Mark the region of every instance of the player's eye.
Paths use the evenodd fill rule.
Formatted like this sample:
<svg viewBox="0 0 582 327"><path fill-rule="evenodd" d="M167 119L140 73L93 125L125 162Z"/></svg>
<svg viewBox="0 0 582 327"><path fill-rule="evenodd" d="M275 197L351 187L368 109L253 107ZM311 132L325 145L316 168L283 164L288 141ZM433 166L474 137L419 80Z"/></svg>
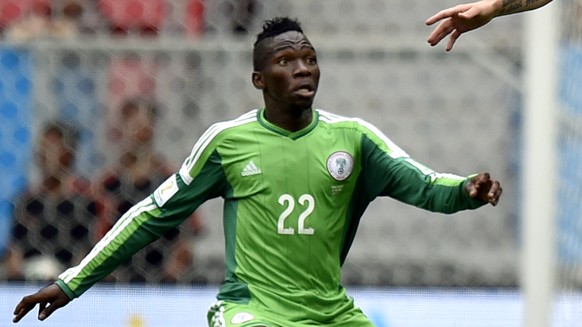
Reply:
<svg viewBox="0 0 582 327"><path fill-rule="evenodd" d="M283 58L278 59L277 63L280 65L286 66L285 65L289 64L289 62L288 58L283 57Z"/></svg>
<svg viewBox="0 0 582 327"><path fill-rule="evenodd" d="M306 63L310 65L314 65L317 64L317 60L316 57L307 57L305 60Z"/></svg>

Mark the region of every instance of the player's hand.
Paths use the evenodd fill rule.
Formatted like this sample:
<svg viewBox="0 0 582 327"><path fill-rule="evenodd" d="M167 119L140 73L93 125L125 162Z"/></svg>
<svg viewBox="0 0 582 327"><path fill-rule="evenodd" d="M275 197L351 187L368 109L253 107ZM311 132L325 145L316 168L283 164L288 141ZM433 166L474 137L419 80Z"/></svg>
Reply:
<svg viewBox="0 0 582 327"><path fill-rule="evenodd" d="M486 24L490 21L497 15L494 1L480 1L476 2L458 5L441 11L426 20L425 24L429 26L441 20L439 25L435 28L429 36L427 41L431 46L435 46L450 33L450 37L446 47L446 51L450 51L453 47L457 39L464 33L480 27Z"/></svg>
<svg viewBox="0 0 582 327"><path fill-rule="evenodd" d="M26 296L21 300L15 308L13 322L17 323L39 303L39 308L38 319L42 321L51 315L56 310L66 305L71 301L67 295L62 291L60 287L53 283L47 287L43 288L36 293Z"/></svg>
<svg viewBox="0 0 582 327"><path fill-rule="evenodd" d="M492 180L489 173L481 173L470 178L468 182L465 186L465 188L470 197L484 201L496 206L502 193L502 189L499 182L496 180Z"/></svg>

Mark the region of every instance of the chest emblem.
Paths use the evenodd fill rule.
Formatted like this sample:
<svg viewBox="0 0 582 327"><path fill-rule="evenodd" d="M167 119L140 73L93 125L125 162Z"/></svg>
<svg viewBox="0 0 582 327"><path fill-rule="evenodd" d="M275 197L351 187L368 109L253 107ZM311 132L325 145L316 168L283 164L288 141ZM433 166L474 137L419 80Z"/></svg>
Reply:
<svg viewBox="0 0 582 327"><path fill-rule="evenodd" d="M354 162L352 157L348 152L339 151L331 154L327 160L327 167L328 171L333 178L338 181L342 181L347 179L351 175L353 168L353 164Z"/></svg>

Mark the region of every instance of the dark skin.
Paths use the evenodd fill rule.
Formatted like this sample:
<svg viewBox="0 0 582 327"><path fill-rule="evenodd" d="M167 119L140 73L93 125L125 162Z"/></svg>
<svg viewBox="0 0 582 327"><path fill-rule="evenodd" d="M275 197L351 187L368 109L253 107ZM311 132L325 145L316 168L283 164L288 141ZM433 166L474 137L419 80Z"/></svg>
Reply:
<svg viewBox="0 0 582 327"><path fill-rule="evenodd" d="M258 89L262 90L265 104L266 118L273 124L292 132L305 128L312 121L312 106L319 81L320 73L315 50L305 35L299 32L291 31L263 41L268 43L265 47L267 53L264 60L265 64L252 74L253 85ZM479 199L494 206L498 203L502 190L498 181L492 180L489 173L482 173L471 177L465 188L470 197Z"/></svg>
<svg viewBox="0 0 582 327"><path fill-rule="evenodd" d="M315 50L307 38L302 33L291 31L261 41L265 42L264 65L252 73L252 82L255 87L262 91L265 105L265 114L268 121L288 131L293 132L303 129L312 122L312 106L319 82L320 73ZM66 305L71 301L65 293L55 284L51 284L34 294L26 296L19 302L14 311L13 322L18 322L38 304L39 308L38 319L43 320L50 316L54 311ZM471 197L489 203L494 206L498 203L502 190L498 181L491 179L489 173L481 173L470 178L465 187L467 194Z"/></svg>
<svg viewBox="0 0 582 327"><path fill-rule="evenodd" d="M40 290L36 293L26 296L19 302L14 311L14 315L13 321L14 323L18 322L39 303L38 319L42 321L51 315L56 310L66 305L71 301L67 295L54 283Z"/></svg>
<svg viewBox="0 0 582 327"><path fill-rule="evenodd" d="M263 40L265 49L264 63L260 70L252 72L252 80L254 87L262 91L265 107L265 113L267 120L276 125L291 132L301 130L312 122L312 106L319 82L320 73L315 50L307 38L302 33L291 31Z"/></svg>
<svg viewBox="0 0 582 327"><path fill-rule="evenodd" d="M487 202L494 206L498 204L502 191L499 181L495 180L492 180L489 173L480 173L470 178L466 184L465 189L469 196L472 198L478 199L482 201Z"/></svg>

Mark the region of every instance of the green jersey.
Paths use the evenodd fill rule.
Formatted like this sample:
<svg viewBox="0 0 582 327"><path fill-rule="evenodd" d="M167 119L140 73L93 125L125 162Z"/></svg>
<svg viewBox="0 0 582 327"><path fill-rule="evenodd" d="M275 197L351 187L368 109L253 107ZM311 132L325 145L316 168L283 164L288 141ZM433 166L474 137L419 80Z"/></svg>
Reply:
<svg viewBox="0 0 582 327"><path fill-rule="evenodd" d="M78 266L71 268L60 275L57 284L72 298L77 297L140 249L183 221L201 204L211 198L220 197L224 199L224 227L226 262L226 276L218 295L219 300L256 305L288 321L306 321L325 322L352 305L340 283L340 268L346 258L361 218L368 204L378 196L387 196L430 211L448 213L480 207L484 202L470 198L464 189L465 177L437 173L413 160L375 127L360 119L343 117L320 110L314 110L311 124L298 132L288 132L265 120L264 110L253 110L234 120L214 124L200 138L179 171L162 184L153 194L128 211Z"/></svg>

